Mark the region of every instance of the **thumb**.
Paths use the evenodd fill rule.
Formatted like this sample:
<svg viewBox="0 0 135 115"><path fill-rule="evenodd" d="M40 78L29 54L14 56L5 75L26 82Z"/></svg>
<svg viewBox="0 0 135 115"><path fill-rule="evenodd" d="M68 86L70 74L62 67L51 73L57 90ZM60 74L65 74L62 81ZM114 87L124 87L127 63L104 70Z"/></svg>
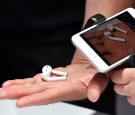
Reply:
<svg viewBox="0 0 135 115"><path fill-rule="evenodd" d="M88 98L90 101L95 102L99 99L102 92L106 87L108 83L109 79L110 78L105 75L106 74L99 73L97 73L90 82L88 86L88 90L87 94Z"/></svg>

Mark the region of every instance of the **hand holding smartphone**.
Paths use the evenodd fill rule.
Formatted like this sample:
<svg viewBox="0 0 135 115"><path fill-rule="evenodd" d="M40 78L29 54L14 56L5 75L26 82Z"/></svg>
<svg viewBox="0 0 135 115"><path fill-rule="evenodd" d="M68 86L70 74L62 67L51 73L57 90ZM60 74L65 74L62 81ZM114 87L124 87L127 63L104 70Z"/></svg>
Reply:
<svg viewBox="0 0 135 115"><path fill-rule="evenodd" d="M97 25L95 25L84 30L76 34L72 37L72 42L87 58L95 67L97 70L103 73L107 72L117 67L122 64L129 59L129 57L135 53L135 9L131 8L129 8L109 18L105 21Z"/></svg>

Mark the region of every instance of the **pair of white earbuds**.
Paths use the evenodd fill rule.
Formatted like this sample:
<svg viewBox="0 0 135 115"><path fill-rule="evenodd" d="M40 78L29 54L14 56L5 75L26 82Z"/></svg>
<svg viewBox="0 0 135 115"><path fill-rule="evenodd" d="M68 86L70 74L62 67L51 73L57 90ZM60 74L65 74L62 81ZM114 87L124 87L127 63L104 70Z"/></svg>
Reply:
<svg viewBox="0 0 135 115"><path fill-rule="evenodd" d="M69 75L65 72L64 72L53 70L51 66L47 65L45 65L42 69L42 75L41 73L42 78L46 81L57 81L66 80L67 79L67 75Z"/></svg>
<svg viewBox="0 0 135 115"><path fill-rule="evenodd" d="M124 38L112 37L112 35L110 31L112 31L116 30L125 34L129 33L128 32L124 30L114 26L112 24L108 24L107 27L108 30L111 30L107 32L104 32L104 35L108 37L109 39L121 42L125 42L125 39Z"/></svg>

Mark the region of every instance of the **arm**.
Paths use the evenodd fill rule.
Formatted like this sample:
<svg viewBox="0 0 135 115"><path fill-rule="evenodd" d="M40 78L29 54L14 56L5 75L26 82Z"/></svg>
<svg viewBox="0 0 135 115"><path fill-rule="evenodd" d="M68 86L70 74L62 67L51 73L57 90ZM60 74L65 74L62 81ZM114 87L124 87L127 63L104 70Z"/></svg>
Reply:
<svg viewBox="0 0 135 115"><path fill-rule="evenodd" d="M134 9L135 5L135 1L133 0L124 0L120 1L114 0L105 0L101 1L97 0L86 0L86 3L85 16L84 22L85 24L89 17L90 17L98 13L99 13L105 16L105 17L109 17L129 7L133 7Z"/></svg>

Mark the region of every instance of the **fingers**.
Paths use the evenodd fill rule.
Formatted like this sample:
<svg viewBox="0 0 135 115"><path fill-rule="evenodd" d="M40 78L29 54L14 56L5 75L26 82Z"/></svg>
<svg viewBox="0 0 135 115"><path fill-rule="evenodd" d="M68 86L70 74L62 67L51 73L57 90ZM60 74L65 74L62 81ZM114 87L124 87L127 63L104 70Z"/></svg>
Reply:
<svg viewBox="0 0 135 115"><path fill-rule="evenodd" d="M14 85L7 87L1 88L0 91L0 99L17 99L24 96L34 94L32 93L37 93L42 91L48 88L43 85L37 86L36 86L32 83L26 83L22 85Z"/></svg>
<svg viewBox="0 0 135 115"><path fill-rule="evenodd" d="M132 105L135 105L135 97L127 97L128 102Z"/></svg>
<svg viewBox="0 0 135 115"><path fill-rule="evenodd" d="M106 76L104 75L106 74L97 73L99 74L96 74L90 82L88 88L88 94L87 94L90 101L95 102L98 100L102 92L105 88L107 86L108 80Z"/></svg>
<svg viewBox="0 0 135 115"><path fill-rule="evenodd" d="M5 88L0 89L0 99L18 99L16 104L17 104L18 107L22 107L26 106L37 105L47 104L62 101L66 101L80 99L86 98L86 93L87 89L84 84L80 85L80 84L82 84L77 82L73 83L67 81L51 82L44 82L44 81L42 82L36 86L35 86L31 83L26 83L19 85L12 85L8 87L3 87Z"/></svg>
<svg viewBox="0 0 135 115"><path fill-rule="evenodd" d="M34 83L36 81L32 78L28 78L26 79L19 79L13 80L9 80L3 83L2 87L5 87L13 85L17 85L27 83Z"/></svg>
<svg viewBox="0 0 135 115"><path fill-rule="evenodd" d="M100 39L96 38L91 39L89 40L91 44L95 46L100 45L102 45L103 48L104 43L102 39L98 38Z"/></svg>
<svg viewBox="0 0 135 115"><path fill-rule="evenodd" d="M125 69L124 69L112 71L111 76L112 81L117 84L127 84L129 82L133 80L135 80L135 68L127 68Z"/></svg>
<svg viewBox="0 0 135 115"><path fill-rule="evenodd" d="M135 92L134 88L135 86L135 82L131 82L133 83L130 83L126 85L115 85L114 89L116 93L120 95L127 96L127 98L128 102L132 105L135 105Z"/></svg>
<svg viewBox="0 0 135 115"><path fill-rule="evenodd" d="M115 86L114 84L114 89L116 93L120 95L127 96L128 94L127 95L127 90L125 86L126 85L117 84Z"/></svg>
<svg viewBox="0 0 135 115"><path fill-rule="evenodd" d="M130 104L135 105L135 75L134 77L135 73L134 75L135 69L133 68L128 68L126 69L116 70L111 73L111 78L112 80L115 84L114 89L116 93L120 95L127 96L127 99Z"/></svg>
<svg viewBox="0 0 135 115"><path fill-rule="evenodd" d="M114 89L117 94L127 96L129 96L133 93L130 93L134 91L133 87L135 86L131 86L134 84L130 83L133 81L134 77L133 78L134 73L133 75L134 71L134 69L133 68L127 69L129 68L125 69L117 70L112 71L111 76L112 81L115 83ZM133 89L133 91L131 91L132 89Z"/></svg>
<svg viewBox="0 0 135 115"><path fill-rule="evenodd" d="M36 75L32 78L18 79L13 80L9 80L3 83L2 87L7 87L13 85L19 85L27 83L34 83L38 81L41 81L41 76L42 75L38 74Z"/></svg>
<svg viewBox="0 0 135 115"><path fill-rule="evenodd" d="M16 104L18 107L22 107L34 105L41 105L45 104L44 105L57 102L64 101L69 101L86 98L86 90L84 91L82 90L81 86L74 84L72 84L69 82L59 81L61 82L52 84L52 88L50 88L41 92L30 95L24 97L19 99Z"/></svg>
<svg viewBox="0 0 135 115"><path fill-rule="evenodd" d="M134 89L135 85L135 81L131 81L133 82L129 82L128 84L123 85L119 84L115 84L114 89L117 94L127 96L135 96L135 90Z"/></svg>
<svg viewBox="0 0 135 115"><path fill-rule="evenodd" d="M46 104L44 105L57 102L65 100L66 99L62 99L67 97L64 97L67 95L68 97L68 94L65 95L65 92L59 90L53 89L49 89L51 90L47 90L43 92L37 93L32 95L26 96L18 100L16 104L18 108L19 107L22 107L34 105L41 105Z"/></svg>
<svg viewBox="0 0 135 115"><path fill-rule="evenodd" d="M40 74L37 75L32 78L23 79L11 80L8 81L3 84L3 88L0 89L0 99L17 99L24 96L31 95L31 94L40 92L49 88L52 83L50 83L50 84L42 80Z"/></svg>
<svg viewBox="0 0 135 115"><path fill-rule="evenodd" d="M103 55L110 54L110 53L104 46L103 40L101 39L94 38L90 40L90 41L99 52Z"/></svg>

